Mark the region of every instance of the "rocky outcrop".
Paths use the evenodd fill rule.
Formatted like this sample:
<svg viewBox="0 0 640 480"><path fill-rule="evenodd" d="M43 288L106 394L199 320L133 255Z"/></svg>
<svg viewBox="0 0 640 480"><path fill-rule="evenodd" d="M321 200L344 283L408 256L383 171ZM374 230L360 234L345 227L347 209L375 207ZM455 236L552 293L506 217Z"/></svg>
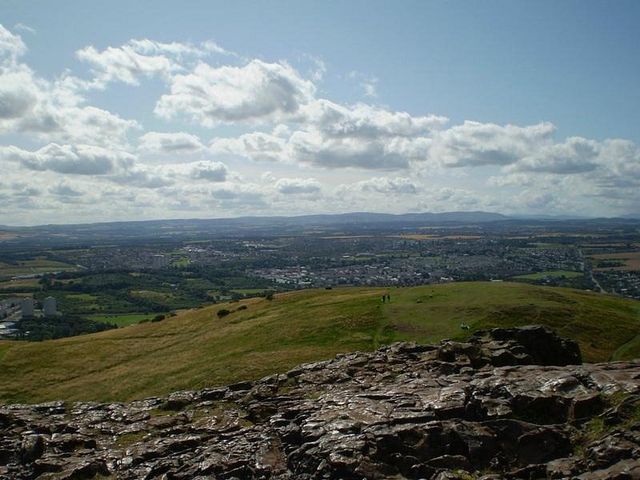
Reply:
<svg viewBox="0 0 640 480"><path fill-rule="evenodd" d="M546 478L614 479L640 478L640 362L581 365L578 346L540 327L483 331L464 343L446 341L434 346L399 343L371 352L340 355L329 361L302 365L286 373L214 389L177 392L165 398L152 398L125 404L78 403L70 405L58 401L39 405L9 405L0 407L0 479L74 479L97 478L140 479L393 479Z"/></svg>

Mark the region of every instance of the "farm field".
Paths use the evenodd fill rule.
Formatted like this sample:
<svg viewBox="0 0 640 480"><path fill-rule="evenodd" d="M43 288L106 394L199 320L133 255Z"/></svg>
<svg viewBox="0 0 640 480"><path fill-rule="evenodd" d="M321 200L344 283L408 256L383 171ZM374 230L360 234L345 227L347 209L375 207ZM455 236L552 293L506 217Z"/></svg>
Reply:
<svg viewBox="0 0 640 480"><path fill-rule="evenodd" d="M591 255L590 257L597 261L595 262L608 261L616 263L618 265L607 267L601 267L599 266L593 270L600 271L612 270L625 271L640 271L640 251L636 251L632 252L607 253Z"/></svg>
<svg viewBox="0 0 640 480"><path fill-rule="evenodd" d="M12 263L0 262L0 279L8 279L14 276L40 274L55 271L71 271L77 268L73 265L62 262L50 260L45 257L37 257L27 260L23 260Z"/></svg>

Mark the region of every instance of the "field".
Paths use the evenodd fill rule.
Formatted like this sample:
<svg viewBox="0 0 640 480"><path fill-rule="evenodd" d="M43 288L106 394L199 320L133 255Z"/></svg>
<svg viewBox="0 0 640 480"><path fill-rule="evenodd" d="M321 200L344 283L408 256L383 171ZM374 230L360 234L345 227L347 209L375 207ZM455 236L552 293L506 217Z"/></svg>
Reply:
<svg viewBox="0 0 640 480"><path fill-rule="evenodd" d="M50 260L44 257L37 257L32 259L19 261L14 264L11 264L0 262L0 278L9 278L13 276L39 274L55 271L68 271L77 269L74 266L66 263Z"/></svg>
<svg viewBox="0 0 640 480"><path fill-rule="evenodd" d="M563 277L568 278L576 278L582 276L583 274L582 272L568 271L564 271L551 271L539 272L531 274L515 276L514 279L525 280L541 280L545 278L559 278Z"/></svg>
<svg viewBox="0 0 640 480"><path fill-rule="evenodd" d="M445 285L404 288L345 288L329 290L309 290L277 294L273 300L254 298L187 311L157 323L146 323L95 334L38 343L0 342L0 402L34 402L54 399L73 400L122 401L162 394L181 389L194 389L230 383L284 371L300 363L327 359L341 352L372 349L397 340L412 340L427 343L446 338L462 338L480 328L542 323L579 342L586 361L640 357L640 302L583 291L533 286L525 283L454 283ZM224 308L233 312L221 318L216 313ZM390 294L391 302L381 303L382 294ZM471 325L470 332L460 329L462 323Z"/></svg>
<svg viewBox="0 0 640 480"><path fill-rule="evenodd" d="M31 288L35 288L39 286L39 278L30 278L28 279L20 279L1 281L0 284L0 290L9 289Z"/></svg>
<svg viewBox="0 0 640 480"><path fill-rule="evenodd" d="M619 264L618 266L606 267L600 268L600 267L593 269L600 271L614 270L631 271L640 271L640 251L636 251L632 252L612 253L607 253L591 255L590 258L592 258L598 262L605 261L611 261Z"/></svg>

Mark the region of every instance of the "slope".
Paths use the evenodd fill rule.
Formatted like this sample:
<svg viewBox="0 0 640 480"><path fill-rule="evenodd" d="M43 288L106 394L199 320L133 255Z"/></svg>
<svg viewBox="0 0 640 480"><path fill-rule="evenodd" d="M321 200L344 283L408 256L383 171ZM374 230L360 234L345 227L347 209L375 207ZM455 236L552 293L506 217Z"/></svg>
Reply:
<svg viewBox="0 0 640 480"><path fill-rule="evenodd" d="M257 299L187 311L158 323L142 324L96 334L37 343L0 342L0 402L36 402L54 399L75 400L122 401L162 394L181 389L191 389L231 383L286 370L300 363L330 358L341 352L372 349L395 340L412 340L429 344L444 338L463 337L480 328L542 323L579 342L586 361L603 361L613 357L628 358L640 355L640 345L634 340L640 329L640 302L576 290L539 287L517 283L482 283L478 282L404 288L347 288L328 290L308 290L276 295L275 300ZM222 309L232 310L229 315L219 318L217 312ZM390 294L391 302L381 303L382 294ZM461 330L461 324L469 324L470 330Z"/></svg>

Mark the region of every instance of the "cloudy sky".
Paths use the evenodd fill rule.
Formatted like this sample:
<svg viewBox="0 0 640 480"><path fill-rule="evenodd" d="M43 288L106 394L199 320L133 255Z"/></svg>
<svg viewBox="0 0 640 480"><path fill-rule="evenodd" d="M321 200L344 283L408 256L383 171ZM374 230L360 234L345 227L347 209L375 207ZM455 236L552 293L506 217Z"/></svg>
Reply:
<svg viewBox="0 0 640 480"><path fill-rule="evenodd" d="M0 224L17 225L125 220L366 211L391 212L482 210L513 214L623 215L640 213L640 1L492 1L470 2L440 1L181 1L0 1Z"/></svg>

